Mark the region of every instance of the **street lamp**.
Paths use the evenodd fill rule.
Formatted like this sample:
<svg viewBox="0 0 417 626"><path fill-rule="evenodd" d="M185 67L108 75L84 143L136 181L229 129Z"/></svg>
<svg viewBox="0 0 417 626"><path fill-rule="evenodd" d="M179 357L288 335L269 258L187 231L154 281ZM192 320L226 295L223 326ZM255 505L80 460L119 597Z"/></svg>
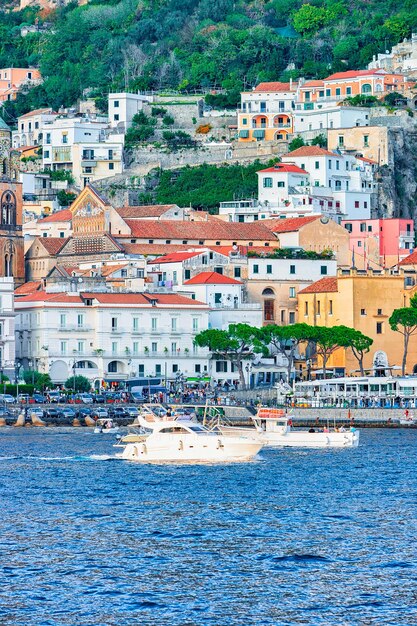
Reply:
<svg viewBox="0 0 417 626"><path fill-rule="evenodd" d="M247 373L247 388L250 389L251 389L251 382L250 378L251 378L252 365L248 364L247 364L245 368L245 369Z"/></svg>
<svg viewBox="0 0 417 626"><path fill-rule="evenodd" d="M28 361L28 366L31 371L32 380L32 384L34 387L34 362L31 360Z"/></svg>
<svg viewBox="0 0 417 626"><path fill-rule="evenodd" d="M76 367L76 363L75 359L72 366L73 378L73 391L75 397L76 389L75 373Z"/></svg>

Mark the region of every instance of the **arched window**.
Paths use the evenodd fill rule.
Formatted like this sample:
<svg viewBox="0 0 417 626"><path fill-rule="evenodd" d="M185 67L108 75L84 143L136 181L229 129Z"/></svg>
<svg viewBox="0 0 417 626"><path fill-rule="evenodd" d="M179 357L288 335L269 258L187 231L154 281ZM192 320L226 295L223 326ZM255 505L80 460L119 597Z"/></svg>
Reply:
<svg viewBox="0 0 417 626"><path fill-rule="evenodd" d="M273 289L271 288L265 288L262 293L263 296L271 296L275 295Z"/></svg>
<svg viewBox="0 0 417 626"><path fill-rule="evenodd" d="M1 224L6 225L16 225L16 197L12 191L8 190L3 193L1 197Z"/></svg>
<svg viewBox="0 0 417 626"><path fill-rule="evenodd" d="M372 89L371 84L366 83L362 85L361 92L363 94L368 94L372 92Z"/></svg>

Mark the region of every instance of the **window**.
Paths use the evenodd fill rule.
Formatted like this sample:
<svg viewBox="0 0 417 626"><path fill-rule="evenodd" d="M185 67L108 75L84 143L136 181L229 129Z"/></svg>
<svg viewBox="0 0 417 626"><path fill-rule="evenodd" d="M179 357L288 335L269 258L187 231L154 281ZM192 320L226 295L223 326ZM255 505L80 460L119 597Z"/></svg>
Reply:
<svg viewBox="0 0 417 626"><path fill-rule="evenodd" d="M144 376L144 364L139 364L138 367L138 375L140 376Z"/></svg>
<svg viewBox="0 0 417 626"><path fill-rule="evenodd" d="M272 188L273 184L273 182L272 177L265 177L263 180L263 187L266 188Z"/></svg>
<svg viewBox="0 0 417 626"><path fill-rule="evenodd" d="M269 299L264 301L264 320L267 321L273 321L274 319L274 300Z"/></svg>
<svg viewBox="0 0 417 626"><path fill-rule="evenodd" d="M326 89L326 97L330 97L331 95L331 89Z"/></svg>
<svg viewBox="0 0 417 626"><path fill-rule="evenodd" d="M321 276L322 275L327 275L328 269L326 265L322 265L320 269Z"/></svg>
<svg viewBox="0 0 417 626"><path fill-rule="evenodd" d="M239 267L235 267L234 270L234 277L236 278L240 278L241 276L241 268Z"/></svg>
<svg viewBox="0 0 417 626"><path fill-rule="evenodd" d="M215 293L214 296L214 303L217 304L221 304L222 302L222 294L220 293Z"/></svg>
<svg viewBox="0 0 417 626"><path fill-rule="evenodd" d="M366 223L361 223L360 226L360 232L366 232Z"/></svg>
<svg viewBox="0 0 417 626"><path fill-rule="evenodd" d="M171 345L171 352L172 354L176 354L177 352L177 344L176 342L172 342Z"/></svg>
<svg viewBox="0 0 417 626"><path fill-rule="evenodd" d="M117 354L118 350L118 342L112 342L111 346L112 354Z"/></svg>
<svg viewBox="0 0 417 626"><path fill-rule="evenodd" d="M350 233L352 233L352 224L350 223L346 223L344 226L346 230Z"/></svg>
<svg viewBox="0 0 417 626"><path fill-rule="evenodd" d="M319 93L319 97L322 98L323 98L325 93L324 90L320 90Z"/></svg>
<svg viewBox="0 0 417 626"><path fill-rule="evenodd" d="M162 372L162 368L161 364L156 364L155 367L155 374L158 376L160 376Z"/></svg>
<svg viewBox="0 0 417 626"><path fill-rule="evenodd" d="M65 133L63 133L62 136L62 143L67 144L68 142L68 135Z"/></svg>
<svg viewBox="0 0 417 626"><path fill-rule="evenodd" d="M119 114L114 114L114 121L119 121Z"/></svg>
<svg viewBox="0 0 417 626"><path fill-rule="evenodd" d="M52 134L48 133L46 135L46 144L51 144L51 135Z"/></svg>
<svg viewBox="0 0 417 626"><path fill-rule="evenodd" d="M366 309L362 308L360 313L361 315L362 316L366 316Z"/></svg>
<svg viewBox="0 0 417 626"><path fill-rule="evenodd" d="M112 317L111 320L111 325L112 331L113 331L117 330L118 326L118 319L116 317Z"/></svg>
<svg viewBox="0 0 417 626"><path fill-rule="evenodd" d="M178 364L173 364L172 367L172 372L174 373L178 372L179 369Z"/></svg>
<svg viewBox="0 0 417 626"><path fill-rule="evenodd" d="M158 322L157 318L153 317L152 319L151 317L151 329L152 331L156 331L157 329L157 322Z"/></svg>
<svg viewBox="0 0 417 626"><path fill-rule="evenodd" d="M223 361L218 360L220 361L216 361L216 372L223 373L228 371L227 366L227 361L221 360Z"/></svg>
<svg viewBox="0 0 417 626"><path fill-rule="evenodd" d="M332 162L329 158L328 163L328 169L331 170L332 168Z"/></svg>
<svg viewBox="0 0 417 626"><path fill-rule="evenodd" d="M354 204L355 208L359 208L359 201L355 201Z"/></svg>
<svg viewBox="0 0 417 626"><path fill-rule="evenodd" d="M268 274L272 274L272 266L271 264L267 264L266 269L266 273Z"/></svg>
<svg viewBox="0 0 417 626"><path fill-rule="evenodd" d="M61 341L60 344L60 349L61 355L66 355L67 353L67 341Z"/></svg>
<svg viewBox="0 0 417 626"><path fill-rule="evenodd" d="M258 264L254 264L253 267L253 274L259 274L259 266Z"/></svg>
<svg viewBox="0 0 417 626"><path fill-rule="evenodd" d="M290 287L289 290L289 297L291 298L295 298L296 296L296 288L294 287Z"/></svg>
<svg viewBox="0 0 417 626"><path fill-rule="evenodd" d="M176 332L177 330L177 318L171 318L171 331Z"/></svg>
<svg viewBox="0 0 417 626"><path fill-rule="evenodd" d="M344 146L344 137L343 135L339 135L338 138L338 144L339 148L343 148Z"/></svg>
<svg viewBox="0 0 417 626"><path fill-rule="evenodd" d="M184 270L184 278L185 280L189 280L191 277L191 270Z"/></svg>
<svg viewBox="0 0 417 626"><path fill-rule="evenodd" d="M44 158L49 159L50 154L49 151L50 150L44 150L43 154L44 156Z"/></svg>
<svg viewBox="0 0 417 626"><path fill-rule="evenodd" d="M363 139L363 143L364 147L369 147L369 135L364 135Z"/></svg>
<svg viewBox="0 0 417 626"><path fill-rule="evenodd" d="M320 163L319 161L315 161L315 168L317 171L320 167Z"/></svg>
<svg viewBox="0 0 417 626"><path fill-rule="evenodd" d="M290 265L290 274L295 274L296 272L296 266L294 265Z"/></svg>
<svg viewBox="0 0 417 626"><path fill-rule="evenodd" d="M346 95L351 95L352 91L352 88L348 86L347 88L346 86Z"/></svg>
<svg viewBox="0 0 417 626"><path fill-rule="evenodd" d="M151 345L151 352L153 353L157 353L158 349L158 345L157 342L152 342Z"/></svg>
<svg viewBox="0 0 417 626"><path fill-rule="evenodd" d="M331 300L329 300L329 315L333 315L333 301Z"/></svg>
<svg viewBox="0 0 417 626"><path fill-rule="evenodd" d="M317 317L318 316L322 315L321 314L321 302L319 299L316 304Z"/></svg>
<svg viewBox="0 0 417 626"><path fill-rule="evenodd" d="M340 88L336 88L335 93L336 96L340 96L341 94L341 90Z"/></svg>
<svg viewBox="0 0 417 626"><path fill-rule="evenodd" d="M382 314L382 309L377 309L377 315L382 315L383 313Z"/></svg>
<svg viewBox="0 0 417 626"><path fill-rule="evenodd" d="M77 346L77 350L79 354L83 354L85 350L85 341L78 341Z"/></svg>
<svg viewBox="0 0 417 626"><path fill-rule="evenodd" d="M61 328L65 328L66 326L66 322L67 318L66 314L60 314L60 326Z"/></svg>
<svg viewBox="0 0 417 626"><path fill-rule="evenodd" d="M357 243L358 247L362 247L362 241L358 241Z"/></svg>
<svg viewBox="0 0 417 626"><path fill-rule="evenodd" d="M111 161L108 165L108 169L110 170L114 170L114 163L112 162Z"/></svg>
<svg viewBox="0 0 417 626"><path fill-rule="evenodd" d="M199 319L195 317L192 320L192 326L193 332L198 332L199 328Z"/></svg>
<svg viewBox="0 0 417 626"><path fill-rule="evenodd" d="M138 330L139 332L139 319L138 317L134 317L133 320L133 331L137 332Z"/></svg>
<svg viewBox="0 0 417 626"><path fill-rule="evenodd" d="M195 364L194 370L195 368L195 373L199 374L200 372L201 374L201 365L199 364Z"/></svg>
<svg viewBox="0 0 417 626"><path fill-rule="evenodd" d="M139 352L139 342L135 341L134 343L133 341L133 354L136 354L136 356Z"/></svg>
<svg viewBox="0 0 417 626"><path fill-rule="evenodd" d="M285 310L281 310L280 313L280 320L282 324L285 324Z"/></svg>
<svg viewBox="0 0 417 626"><path fill-rule="evenodd" d="M308 316L308 302L305 302L304 311L304 315L307 316Z"/></svg>
<svg viewBox="0 0 417 626"><path fill-rule="evenodd" d="M120 101L116 100L114 102L114 108L119 108L119 102Z"/></svg>
<svg viewBox="0 0 417 626"><path fill-rule="evenodd" d="M77 324L78 328L83 328L84 326L84 315L82 314L78 314L77 317Z"/></svg>
<svg viewBox="0 0 417 626"><path fill-rule="evenodd" d="M383 332L383 322L377 322L376 325L376 334L382 334Z"/></svg>
<svg viewBox="0 0 417 626"><path fill-rule="evenodd" d="M242 123L243 125L247 125L247 118L242 118Z"/></svg>

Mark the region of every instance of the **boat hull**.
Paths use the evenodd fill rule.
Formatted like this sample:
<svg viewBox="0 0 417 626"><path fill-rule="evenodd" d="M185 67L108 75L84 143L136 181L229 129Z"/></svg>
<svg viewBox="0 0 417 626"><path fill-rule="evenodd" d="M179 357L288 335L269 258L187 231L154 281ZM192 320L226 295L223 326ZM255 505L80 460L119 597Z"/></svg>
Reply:
<svg viewBox="0 0 417 626"><path fill-rule="evenodd" d="M334 431L328 432L318 432L298 431L290 430L284 433L274 432L259 432L255 429L220 426L221 433L227 436L244 436L260 442L266 447L293 447L316 448L336 448L357 447L359 444L359 430L339 432Z"/></svg>
<svg viewBox="0 0 417 626"><path fill-rule="evenodd" d="M94 432L96 434L114 434L118 432L119 431L119 427L107 428L108 429L104 428L95 427Z"/></svg>
<svg viewBox="0 0 417 626"><path fill-rule="evenodd" d="M119 456L125 460L140 462L225 462L248 460L256 456L262 447L262 442L243 438L234 438L213 436L197 438L184 436L180 439L165 443L153 442L151 434L145 441L127 443L123 451Z"/></svg>

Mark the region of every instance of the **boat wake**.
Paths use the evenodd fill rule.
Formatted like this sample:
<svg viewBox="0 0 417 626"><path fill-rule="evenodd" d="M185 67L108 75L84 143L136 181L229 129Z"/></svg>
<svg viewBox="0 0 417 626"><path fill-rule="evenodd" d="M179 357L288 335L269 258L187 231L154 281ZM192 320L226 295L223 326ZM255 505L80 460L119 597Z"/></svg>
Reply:
<svg viewBox="0 0 417 626"><path fill-rule="evenodd" d="M10 456L0 456L0 461L15 460L42 461L73 461L80 462L99 461L108 461L117 459L114 455L103 455L93 454L91 455L60 456L46 456L26 455L18 456L20 455Z"/></svg>

